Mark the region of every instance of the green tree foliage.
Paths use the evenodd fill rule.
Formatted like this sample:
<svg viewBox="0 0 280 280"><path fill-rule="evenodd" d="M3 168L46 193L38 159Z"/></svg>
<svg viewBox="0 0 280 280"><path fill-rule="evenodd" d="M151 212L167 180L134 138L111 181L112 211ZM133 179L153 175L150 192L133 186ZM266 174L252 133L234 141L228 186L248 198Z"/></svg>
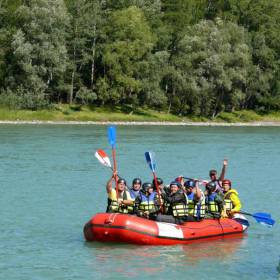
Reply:
<svg viewBox="0 0 280 280"><path fill-rule="evenodd" d="M67 60L67 53L65 40L66 38L66 30L69 20L63 0L30 0L25 5L21 5L16 12L19 19L17 32L13 36L11 44L11 52L9 55L9 65L7 68L8 76L5 81L8 92L13 92L17 95L28 101L26 108L35 108L45 103L46 97L53 98L66 70Z"/></svg>
<svg viewBox="0 0 280 280"><path fill-rule="evenodd" d="M280 110L280 0L105 0L0 0L0 104L4 99L18 107L36 109L54 102L62 102L101 105L122 105L134 109L138 106L147 106L179 114L191 114L214 117L222 111L232 111L236 109Z"/></svg>
<svg viewBox="0 0 280 280"><path fill-rule="evenodd" d="M252 39L251 46L253 49L253 62L259 69L253 74L256 78L255 82L259 85L255 87L256 92L255 96L256 98L251 100L251 106L263 105L267 108L267 104L279 104L280 101L279 80L280 48L280 1L276 0L267 1L263 0L254 1L248 0L209 0L206 11L206 17L213 19L218 16L224 19L234 21L248 29Z"/></svg>
<svg viewBox="0 0 280 280"><path fill-rule="evenodd" d="M103 51L102 59L104 71L104 75L98 83L98 85L104 85L100 91L98 88L98 98L113 104L137 103L138 95L141 89L141 81L139 78L139 65L141 61L143 61L152 49L154 40L149 26L145 18L143 12L138 8L133 6L126 9L113 12L108 20L105 28L106 32L106 36ZM109 93L104 94L104 89L105 83L107 88L109 87Z"/></svg>
<svg viewBox="0 0 280 280"><path fill-rule="evenodd" d="M248 69L252 67L250 49L247 43L248 34L244 29L233 23L227 23L217 18L216 23L212 21L203 21L189 28L182 40L180 40L178 52L172 61L176 70L173 76L173 89L174 95L180 102L184 109L186 101L190 107L189 112L197 114L216 116L220 112L224 110L232 110L236 108L241 109L246 102L246 93L248 74Z"/></svg>
<svg viewBox="0 0 280 280"><path fill-rule="evenodd" d="M96 42L99 36L101 25L101 10L100 1L96 0L89 1L85 0L68 0L67 3L68 10L71 15L70 26L68 33L68 55L70 60L69 62L66 80L67 84L69 84L69 93L68 97L69 103L72 103L76 93L78 93L77 99L81 99L84 94L80 94L87 92L86 96L91 97L85 99L89 101L93 101L96 99L96 95L94 91L95 69L96 65Z"/></svg>
<svg viewBox="0 0 280 280"><path fill-rule="evenodd" d="M9 51L10 49L10 45L11 37L14 32L16 32L16 29L14 25L15 19L13 15L14 11L20 6L20 0L16 1L0 0L0 85L3 85L5 76L6 76L6 66L5 57Z"/></svg>

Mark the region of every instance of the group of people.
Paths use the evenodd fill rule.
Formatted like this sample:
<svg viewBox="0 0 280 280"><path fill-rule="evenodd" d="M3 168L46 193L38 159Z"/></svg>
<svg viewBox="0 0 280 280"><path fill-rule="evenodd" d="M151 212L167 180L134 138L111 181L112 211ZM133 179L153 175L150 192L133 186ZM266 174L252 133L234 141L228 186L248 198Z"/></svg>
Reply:
<svg viewBox="0 0 280 280"><path fill-rule="evenodd" d="M207 219L231 217L240 211L242 206L237 191L232 188L230 180L224 178L227 164L227 160L224 160L222 170L220 175L217 179L217 170L209 170L210 181L187 178L182 176L178 177L168 185L164 185L162 178L155 178L152 183L148 182L142 183L140 178L133 179L131 188L128 187L125 179L119 177L115 171L107 183L106 188L108 196L108 201L107 212L112 213L121 213L130 214L157 221L180 224L190 221L199 221L203 219ZM116 180L116 188L113 188L113 181ZM200 189L205 185L205 190Z"/></svg>

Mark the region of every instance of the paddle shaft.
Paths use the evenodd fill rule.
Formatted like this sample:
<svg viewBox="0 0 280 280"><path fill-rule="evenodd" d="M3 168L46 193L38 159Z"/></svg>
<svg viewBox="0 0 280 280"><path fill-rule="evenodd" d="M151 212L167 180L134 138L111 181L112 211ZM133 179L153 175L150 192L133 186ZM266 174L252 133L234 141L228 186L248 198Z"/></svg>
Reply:
<svg viewBox="0 0 280 280"><path fill-rule="evenodd" d="M239 213L250 216L254 217L254 215L250 213L242 211L239 211Z"/></svg>
<svg viewBox="0 0 280 280"><path fill-rule="evenodd" d="M160 194L159 188L156 175L154 171L152 171L153 175L156 188L156 189L158 196L158 202L160 206L160 212L162 212L162 207L161 203Z"/></svg>
<svg viewBox="0 0 280 280"><path fill-rule="evenodd" d="M116 150L114 146L115 145L112 145L112 149L113 165L113 169L114 175L116 171L117 170L116 155ZM116 197L118 201L118 193L117 180L117 176L115 174L114 179L115 181Z"/></svg>
<svg viewBox="0 0 280 280"><path fill-rule="evenodd" d="M256 213L257 214L252 214L247 212L241 211L238 212L245 215L251 216L255 218L266 219L270 219L270 217L267 217L259 215Z"/></svg>

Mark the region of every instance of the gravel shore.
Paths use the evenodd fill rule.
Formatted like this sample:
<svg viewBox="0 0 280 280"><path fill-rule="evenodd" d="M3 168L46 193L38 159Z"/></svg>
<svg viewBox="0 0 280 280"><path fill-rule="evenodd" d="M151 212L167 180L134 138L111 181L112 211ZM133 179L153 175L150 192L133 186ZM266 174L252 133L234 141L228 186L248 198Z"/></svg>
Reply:
<svg viewBox="0 0 280 280"><path fill-rule="evenodd" d="M251 122L226 123L224 122L135 122L115 121L111 122L107 121L54 121L38 121L40 120L24 121L19 120L17 121L7 121L1 120L0 124L14 124L18 125L23 124L31 124L35 125L39 124L45 125L43 124L52 125L125 125L130 126L138 125L143 126L147 125L160 126L216 126L229 127L233 126L238 127L244 126L249 127L254 127L265 126L263 127L273 126L280 127L280 121L276 122L271 121Z"/></svg>

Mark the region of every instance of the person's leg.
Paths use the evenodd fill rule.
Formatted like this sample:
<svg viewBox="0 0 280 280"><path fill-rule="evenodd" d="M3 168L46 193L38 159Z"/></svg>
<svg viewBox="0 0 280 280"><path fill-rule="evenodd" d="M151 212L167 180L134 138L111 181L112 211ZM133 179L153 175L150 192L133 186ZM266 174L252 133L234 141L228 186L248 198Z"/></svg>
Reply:
<svg viewBox="0 0 280 280"><path fill-rule="evenodd" d="M176 223L176 219L171 215L165 215L159 214L156 218L155 220L159 222L174 223Z"/></svg>

